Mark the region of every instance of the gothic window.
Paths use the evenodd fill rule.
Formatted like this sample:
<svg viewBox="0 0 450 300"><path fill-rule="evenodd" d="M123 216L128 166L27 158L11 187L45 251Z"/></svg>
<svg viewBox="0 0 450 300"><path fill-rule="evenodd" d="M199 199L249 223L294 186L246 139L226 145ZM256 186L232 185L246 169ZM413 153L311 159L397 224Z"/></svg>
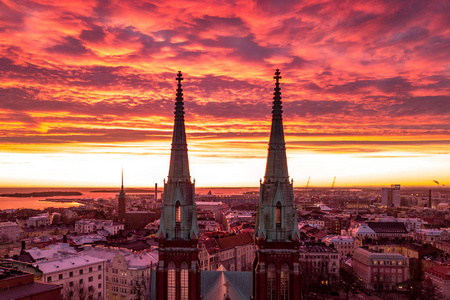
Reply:
<svg viewBox="0 0 450 300"><path fill-rule="evenodd" d="M176 288L176 281L175 277L176 277L175 263L171 261L168 265L167 278L167 299L170 300L175 300Z"/></svg>
<svg viewBox="0 0 450 300"><path fill-rule="evenodd" d="M273 263L269 265L267 273L267 300L275 300L276 298L276 269L274 264Z"/></svg>
<svg viewBox="0 0 450 300"><path fill-rule="evenodd" d="M281 228L281 205L279 201L276 206L276 226L277 228Z"/></svg>
<svg viewBox="0 0 450 300"><path fill-rule="evenodd" d="M184 261L181 265L180 277L181 291L181 300L188 300L189 298L189 292L188 294L189 289L189 285L188 268L188 264L185 262Z"/></svg>
<svg viewBox="0 0 450 300"><path fill-rule="evenodd" d="M180 203L178 200L175 207L176 209L176 214L175 218L176 224L180 224L181 222L181 208Z"/></svg>
<svg viewBox="0 0 450 300"><path fill-rule="evenodd" d="M286 263L284 264L283 264L281 268L280 278L281 296L280 300L288 300L289 298L289 267Z"/></svg>

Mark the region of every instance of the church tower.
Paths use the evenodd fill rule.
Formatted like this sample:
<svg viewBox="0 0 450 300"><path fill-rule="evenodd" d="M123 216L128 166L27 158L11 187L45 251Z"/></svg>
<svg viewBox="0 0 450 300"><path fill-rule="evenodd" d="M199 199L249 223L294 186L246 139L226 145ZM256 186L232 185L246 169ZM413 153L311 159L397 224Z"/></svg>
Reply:
<svg viewBox="0 0 450 300"><path fill-rule="evenodd" d="M293 182L289 180L282 117L282 105L280 87L280 73L277 68L274 78L276 80L275 85L272 110L272 123L264 181L260 183L260 199L257 211L257 217L255 229L256 254L253 269L253 299L269 299L277 300L300 299L299 262L299 235L296 209L293 205Z"/></svg>
<svg viewBox="0 0 450 300"><path fill-rule="evenodd" d="M122 171L122 181L121 190L119 194L118 201L118 213L119 221L122 222L125 220L126 204L126 196L124 191L123 178L123 169Z"/></svg>
<svg viewBox="0 0 450 300"><path fill-rule="evenodd" d="M181 72L178 72L176 80L178 81L175 108L175 117L171 153L168 178L164 183L164 191L160 222L158 233L159 239L159 262L156 272L156 299L161 300L167 299L172 300L200 299L200 270L198 264L198 232L196 207L194 199L195 195L195 183L191 182L189 167L184 118L184 106L181 80L183 80Z"/></svg>

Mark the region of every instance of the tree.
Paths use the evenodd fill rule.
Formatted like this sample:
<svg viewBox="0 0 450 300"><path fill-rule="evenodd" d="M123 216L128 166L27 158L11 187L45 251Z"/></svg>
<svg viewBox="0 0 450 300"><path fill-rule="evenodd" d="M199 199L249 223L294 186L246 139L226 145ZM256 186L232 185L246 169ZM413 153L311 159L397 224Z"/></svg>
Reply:
<svg viewBox="0 0 450 300"><path fill-rule="evenodd" d="M346 299L349 300L349 293L352 287L354 287L356 282L356 277L353 271L353 269L347 270L343 270L345 269L341 268L341 276L342 282L344 286L344 290L346 294Z"/></svg>
<svg viewBox="0 0 450 300"><path fill-rule="evenodd" d="M424 300L438 300L443 299L443 295L442 295L437 287L433 283L430 278L427 278L423 281L421 294L419 299Z"/></svg>
<svg viewBox="0 0 450 300"><path fill-rule="evenodd" d="M72 285L68 282L66 282L63 287L62 292L61 290L62 298L64 300L98 300L97 294L95 288L91 286L92 287L88 287L84 284L85 283L81 284L77 282L72 283Z"/></svg>
<svg viewBox="0 0 450 300"><path fill-rule="evenodd" d="M140 275L137 275L135 279L132 280L132 286L131 293L135 295L136 299L138 299L143 300L147 298L147 294L149 294L150 282L150 276L148 276L145 272L147 271L142 271Z"/></svg>

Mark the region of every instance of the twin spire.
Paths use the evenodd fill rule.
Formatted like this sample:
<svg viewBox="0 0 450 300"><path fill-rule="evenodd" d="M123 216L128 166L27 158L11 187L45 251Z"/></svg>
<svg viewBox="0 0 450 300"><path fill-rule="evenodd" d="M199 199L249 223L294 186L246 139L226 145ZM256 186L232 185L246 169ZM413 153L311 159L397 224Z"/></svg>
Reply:
<svg viewBox="0 0 450 300"><path fill-rule="evenodd" d="M279 69L277 69L273 78L276 80L275 84L272 111L272 122L266 169L264 178L264 182L274 182L278 181L285 182L289 181L284 134L282 116L282 106L280 86L280 80L281 78Z"/></svg>
<svg viewBox="0 0 450 300"><path fill-rule="evenodd" d="M188 158L188 152L186 138L184 118L184 110L183 93L182 86L181 82L183 79L181 71L179 71L176 80L178 81L177 88L175 107L175 118L173 134L171 154L168 181L190 181L190 176Z"/></svg>

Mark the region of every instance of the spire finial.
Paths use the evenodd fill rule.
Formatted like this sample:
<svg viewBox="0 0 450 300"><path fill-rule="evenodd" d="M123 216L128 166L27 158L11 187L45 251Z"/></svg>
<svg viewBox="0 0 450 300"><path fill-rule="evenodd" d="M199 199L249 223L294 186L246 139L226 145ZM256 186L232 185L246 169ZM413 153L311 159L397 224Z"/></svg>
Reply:
<svg viewBox="0 0 450 300"><path fill-rule="evenodd" d="M123 191L123 168L122 166L121 180L121 184L122 182L121 187Z"/></svg>
<svg viewBox="0 0 450 300"><path fill-rule="evenodd" d="M179 71L176 79L178 82L177 87L176 102L175 107L175 111L174 113L176 117L183 118L184 120L184 110L183 93L182 86L181 82L183 79L181 71Z"/></svg>
<svg viewBox="0 0 450 300"><path fill-rule="evenodd" d="M281 94L280 89L280 84L279 80L283 77L279 75L281 74L279 70L280 69L276 69L275 76L273 77L276 81L274 91L275 91L274 94L273 100L274 98L273 105L272 109L273 108L272 112L273 116L278 115L276 116L281 116L283 111L282 110Z"/></svg>

